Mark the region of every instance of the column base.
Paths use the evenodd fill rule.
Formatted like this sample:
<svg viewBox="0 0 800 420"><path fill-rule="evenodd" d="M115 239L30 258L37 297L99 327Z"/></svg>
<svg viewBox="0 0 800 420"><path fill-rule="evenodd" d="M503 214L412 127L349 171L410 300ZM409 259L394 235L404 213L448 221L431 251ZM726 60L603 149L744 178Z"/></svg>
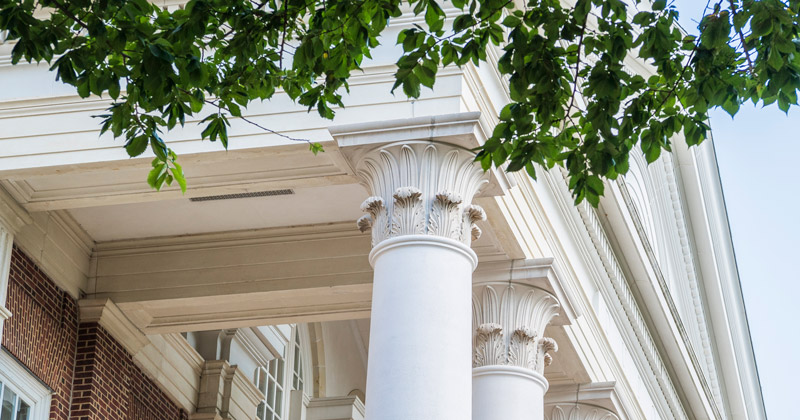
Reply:
<svg viewBox="0 0 800 420"><path fill-rule="evenodd" d="M542 420L544 416L544 395L548 388L548 383L543 375L530 369L515 366L493 365L473 368L473 415L472 420Z"/></svg>

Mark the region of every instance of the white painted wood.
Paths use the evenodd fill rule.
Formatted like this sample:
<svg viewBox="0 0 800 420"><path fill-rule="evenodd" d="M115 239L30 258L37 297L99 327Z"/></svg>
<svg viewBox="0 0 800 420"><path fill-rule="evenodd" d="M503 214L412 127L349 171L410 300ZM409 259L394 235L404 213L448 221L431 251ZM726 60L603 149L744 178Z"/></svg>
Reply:
<svg viewBox="0 0 800 420"><path fill-rule="evenodd" d="M30 406L29 420L48 420L52 397L52 392L27 369L4 349L0 348L0 382L9 387Z"/></svg>
<svg viewBox="0 0 800 420"><path fill-rule="evenodd" d="M493 365L474 368L472 376L473 420L493 420L497 419L510 420L544 420L544 395L548 387L547 381L543 375L533 370L512 366Z"/></svg>
<svg viewBox="0 0 800 420"><path fill-rule="evenodd" d="M459 241L433 236L408 235L386 240L374 248L370 258L375 269L366 393L368 400L366 415L368 419L396 420L417 419L461 420L471 418L471 390L470 369L471 353L470 312L471 274L478 261L474 253Z"/></svg>

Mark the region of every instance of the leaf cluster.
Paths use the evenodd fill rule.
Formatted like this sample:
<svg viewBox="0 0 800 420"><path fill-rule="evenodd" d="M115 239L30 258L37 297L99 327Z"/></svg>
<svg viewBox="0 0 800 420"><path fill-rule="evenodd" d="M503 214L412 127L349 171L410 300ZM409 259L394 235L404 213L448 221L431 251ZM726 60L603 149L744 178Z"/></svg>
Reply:
<svg viewBox="0 0 800 420"><path fill-rule="evenodd" d="M522 4L508 0L407 0L190 0L182 7L165 9L145 0L0 0L0 28L14 44L11 61L48 62L59 80L74 86L80 96L109 96L114 102L101 117L102 131L124 139L126 152L133 157L151 150L155 157L148 181L154 189L176 181L184 191L187 182L174 152L163 139L164 133L191 120L203 124L202 137L228 147L230 119L239 119L291 140L306 141L314 154L323 151L319 143L289 137L249 121L243 111L251 102L271 99L278 91L325 118L333 118L335 108L344 106L341 95L349 90L348 79L372 53L390 22L409 10L426 23L401 30L397 40L403 51L397 62L394 87L410 97L420 97L422 87L433 88L440 69L446 66L485 65L491 61L508 81L510 103L503 108L491 137L478 152L477 159L486 170L493 165L512 171L524 170L535 179L538 167L551 168L558 165L566 170L576 203L586 200L596 206L604 191L604 181L628 172L630 154L640 150L651 163L680 136L691 146L702 142L708 134L707 110L718 106L735 116L744 100L767 105L775 103L784 111L796 103L800 81L800 0L730 0L711 3L699 26L700 37L687 36L677 25L678 11L664 1L579 0L570 6L557 0L529 0Z"/></svg>

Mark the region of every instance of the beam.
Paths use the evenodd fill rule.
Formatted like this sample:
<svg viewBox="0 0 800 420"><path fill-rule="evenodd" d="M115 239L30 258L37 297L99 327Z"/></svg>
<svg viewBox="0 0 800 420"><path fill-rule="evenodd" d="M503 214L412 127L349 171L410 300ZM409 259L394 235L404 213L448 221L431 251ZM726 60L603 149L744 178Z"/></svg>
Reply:
<svg viewBox="0 0 800 420"><path fill-rule="evenodd" d="M316 322L365 318L370 316L372 289L372 269L369 264L370 238L358 231L353 222L321 225L290 227L98 243L92 264L94 272L89 281L87 299L111 299L139 329L148 334L156 334L301 322ZM483 260L474 278L488 280L514 275L535 278L547 289L562 296L550 259L514 261L498 260L503 252L493 242L497 239L489 233L476 243L473 248ZM562 319L571 319L575 316L571 307L566 306Z"/></svg>

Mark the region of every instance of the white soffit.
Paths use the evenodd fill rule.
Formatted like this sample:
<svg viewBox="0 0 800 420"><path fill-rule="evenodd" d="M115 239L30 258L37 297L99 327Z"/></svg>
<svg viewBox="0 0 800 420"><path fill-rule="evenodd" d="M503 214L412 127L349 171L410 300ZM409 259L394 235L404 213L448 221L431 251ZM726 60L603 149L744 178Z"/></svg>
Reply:
<svg viewBox="0 0 800 420"><path fill-rule="evenodd" d="M188 198L73 209L69 211L73 217L95 241L101 242L125 239L185 235L211 232L230 231L285 226L306 225L347 221L352 221L355 230L355 220L362 215L358 205L368 196L365 189L357 183L313 188L295 189L293 195L283 195L197 202L191 202Z"/></svg>

